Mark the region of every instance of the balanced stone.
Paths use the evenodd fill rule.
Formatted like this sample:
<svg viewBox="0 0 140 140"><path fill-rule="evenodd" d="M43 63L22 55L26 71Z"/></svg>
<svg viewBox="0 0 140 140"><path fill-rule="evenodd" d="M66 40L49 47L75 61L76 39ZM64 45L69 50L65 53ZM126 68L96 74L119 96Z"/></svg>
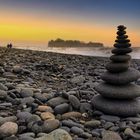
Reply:
<svg viewBox="0 0 140 140"><path fill-rule="evenodd" d="M128 39L118 39L116 40L115 41L115 42L120 43L126 43L131 41Z"/></svg>
<svg viewBox="0 0 140 140"><path fill-rule="evenodd" d="M123 25L119 25L118 28L120 30L125 30L127 28Z"/></svg>
<svg viewBox="0 0 140 140"><path fill-rule="evenodd" d="M120 49L116 48L112 50L113 55L114 54L118 54L118 55L122 54L122 55L132 52L132 49L130 48L118 48Z"/></svg>
<svg viewBox="0 0 140 140"><path fill-rule="evenodd" d="M108 72L108 71L104 73L101 77L102 79L108 83L113 84L119 85L131 83L130 82L136 81L139 77L140 79L140 75L139 71L132 68L129 68L127 71L118 73L112 73Z"/></svg>
<svg viewBox="0 0 140 140"><path fill-rule="evenodd" d="M124 117L127 116L135 116L139 111L140 113L140 100L135 99L131 100L125 100L107 99L101 96L102 95L98 95L92 99L92 103L95 108L100 110L105 113L113 115L124 116Z"/></svg>
<svg viewBox="0 0 140 140"><path fill-rule="evenodd" d="M120 25L119 27L118 25L117 40L114 41L116 42L113 47L115 47L112 51L113 55L109 58L113 62L108 63L106 67L107 71L101 76L101 79L106 82L104 82L95 87L95 89L100 95L95 96L91 101L95 109L96 109L105 113L113 115L126 116L134 116L140 113L140 100L137 99L137 97L140 97L140 86L133 84L135 83L130 83L139 79L140 75L139 71L132 68L129 68L130 64L131 56L130 56L126 54L132 52L132 48L130 48L131 44L130 45L130 40L126 39L129 37L126 35L126 30L125 32L126 27L122 25ZM115 130L119 128L115 127L111 130Z"/></svg>
<svg viewBox="0 0 140 140"><path fill-rule="evenodd" d="M119 86L108 84L104 82L95 87L95 90L99 92L102 96L109 98L120 99L132 99L140 96L140 86L133 84L129 83L131 84L123 85L119 85Z"/></svg>
<svg viewBox="0 0 140 140"><path fill-rule="evenodd" d="M126 62L130 61L131 57L130 55L113 55L110 57L110 61L111 60L114 62Z"/></svg>
<svg viewBox="0 0 140 140"><path fill-rule="evenodd" d="M118 35L120 36L126 34L126 31L122 30L123 31L118 31L117 34Z"/></svg>
<svg viewBox="0 0 140 140"><path fill-rule="evenodd" d="M126 71L129 67L129 63L127 62L121 63L117 63L111 62L107 64L106 67L107 70L113 73L116 73Z"/></svg>
<svg viewBox="0 0 140 140"><path fill-rule="evenodd" d="M120 36L116 36L118 37L116 38L120 40L121 39L123 39L123 40L128 38L128 35L124 35Z"/></svg>
<svg viewBox="0 0 140 140"><path fill-rule="evenodd" d="M131 46L131 44L129 43L115 43L114 46L116 48L123 48L121 47L126 48L127 48Z"/></svg>

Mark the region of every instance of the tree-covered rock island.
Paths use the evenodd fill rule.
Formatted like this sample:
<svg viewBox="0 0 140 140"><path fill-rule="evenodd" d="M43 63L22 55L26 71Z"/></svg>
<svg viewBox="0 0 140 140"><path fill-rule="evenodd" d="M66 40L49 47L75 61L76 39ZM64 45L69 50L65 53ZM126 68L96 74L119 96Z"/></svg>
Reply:
<svg viewBox="0 0 140 140"><path fill-rule="evenodd" d="M65 40L61 39L57 38L59 39L49 41L48 43L48 47L100 47L98 48L103 47L104 47L103 43L95 42L90 42L86 43L82 41L74 40Z"/></svg>

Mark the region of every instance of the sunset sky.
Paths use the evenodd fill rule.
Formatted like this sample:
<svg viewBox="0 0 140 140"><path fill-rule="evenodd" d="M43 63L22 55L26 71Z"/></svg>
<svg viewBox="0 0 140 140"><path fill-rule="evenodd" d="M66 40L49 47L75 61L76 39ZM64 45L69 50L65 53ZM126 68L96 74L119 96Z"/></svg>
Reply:
<svg viewBox="0 0 140 140"><path fill-rule="evenodd" d="M47 45L48 41L49 40L58 38L76 40L81 40L86 42L91 41L104 43L105 46L112 46L114 42L116 35L115 36L116 30L116 26L123 24L127 26L127 33L134 47L135 46L140 46L140 0L0 0L0 45L4 45L10 42L16 45L21 45L25 46L30 45Z"/></svg>

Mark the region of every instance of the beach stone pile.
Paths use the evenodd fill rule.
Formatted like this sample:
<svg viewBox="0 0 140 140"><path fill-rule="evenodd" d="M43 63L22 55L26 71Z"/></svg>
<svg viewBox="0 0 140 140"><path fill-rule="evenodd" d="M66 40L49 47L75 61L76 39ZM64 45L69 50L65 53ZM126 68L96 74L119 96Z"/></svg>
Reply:
<svg viewBox="0 0 140 140"><path fill-rule="evenodd" d="M131 44L129 43L130 41L127 36L125 31L126 27L122 25L121 24L118 28L117 34L117 38L115 41L114 47L115 47L112 51L113 55L110 58L111 62L108 63L106 67L107 71L101 76L101 79L105 82L101 82L95 89L101 95L98 95L92 99L92 103L95 108L105 113L113 115L124 116L134 116L140 113L140 101L136 98L140 96L140 86L137 85L133 82L140 78L140 72L135 69L130 67L130 63L131 57L128 53L132 52Z"/></svg>

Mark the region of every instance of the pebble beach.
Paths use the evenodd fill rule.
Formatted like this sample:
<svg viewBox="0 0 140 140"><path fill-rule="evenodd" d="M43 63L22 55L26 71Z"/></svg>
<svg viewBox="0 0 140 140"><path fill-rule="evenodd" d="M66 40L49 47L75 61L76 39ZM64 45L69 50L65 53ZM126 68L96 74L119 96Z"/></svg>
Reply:
<svg viewBox="0 0 140 140"><path fill-rule="evenodd" d="M106 71L105 67L110 58L106 57L100 57L76 55L64 54L48 52L28 50L16 49L14 48L10 49L2 48L1 46L0 51L0 139L3 140L71 140L140 140L140 115L133 117L127 117L111 116L95 109L91 103L91 99L98 94L94 87L101 82L100 76ZM131 66L140 71L140 59L132 59ZM140 78L135 83L140 86Z"/></svg>

